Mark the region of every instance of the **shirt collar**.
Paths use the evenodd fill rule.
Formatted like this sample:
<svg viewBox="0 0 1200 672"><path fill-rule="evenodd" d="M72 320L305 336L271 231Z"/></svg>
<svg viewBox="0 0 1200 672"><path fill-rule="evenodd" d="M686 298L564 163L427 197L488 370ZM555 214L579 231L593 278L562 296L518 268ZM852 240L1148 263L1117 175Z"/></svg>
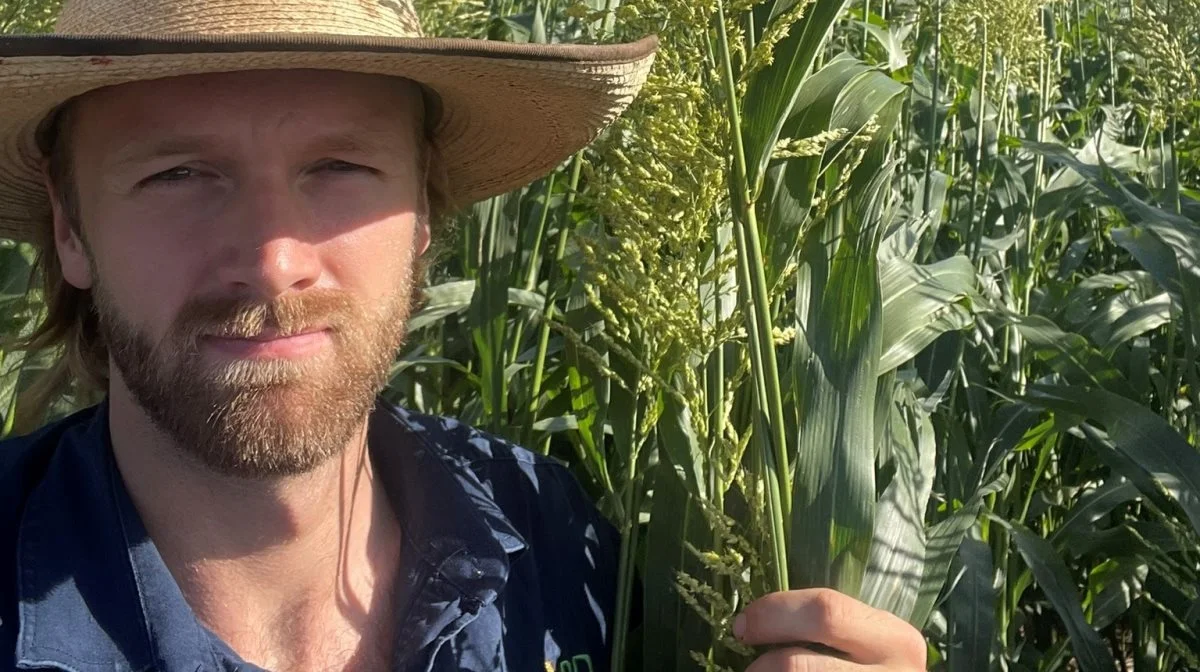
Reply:
<svg viewBox="0 0 1200 672"><path fill-rule="evenodd" d="M149 538L112 459L107 400L62 421L73 425L62 437L41 482L30 496L19 529L18 551L20 632L16 652L18 667L53 666L78 672L187 671L219 669L211 633L197 620ZM494 499L490 487L480 480L438 426L443 420L417 416L379 400L369 420L368 443L372 463L399 518L406 550L397 592L398 652L415 652L473 618L480 608L493 602L506 583L511 560L525 548L525 542Z"/></svg>

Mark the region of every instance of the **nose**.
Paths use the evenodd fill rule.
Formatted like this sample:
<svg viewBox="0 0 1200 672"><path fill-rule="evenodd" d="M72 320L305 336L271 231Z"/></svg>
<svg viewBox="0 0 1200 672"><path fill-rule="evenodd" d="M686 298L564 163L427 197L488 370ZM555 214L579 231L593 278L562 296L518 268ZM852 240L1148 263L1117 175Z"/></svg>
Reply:
<svg viewBox="0 0 1200 672"><path fill-rule="evenodd" d="M221 229L224 239L217 276L222 286L240 295L269 300L287 292L301 290L313 285L320 279L321 265L312 212L304 206L303 197L283 181L256 180L242 189Z"/></svg>

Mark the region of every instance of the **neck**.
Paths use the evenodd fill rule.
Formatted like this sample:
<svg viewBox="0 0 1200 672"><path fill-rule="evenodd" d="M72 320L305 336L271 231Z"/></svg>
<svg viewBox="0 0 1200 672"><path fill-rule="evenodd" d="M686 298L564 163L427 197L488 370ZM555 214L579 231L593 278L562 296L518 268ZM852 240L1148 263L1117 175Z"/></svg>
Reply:
<svg viewBox="0 0 1200 672"><path fill-rule="evenodd" d="M369 462L366 447L367 417L343 452L308 474L254 481L214 473L196 462L157 429L129 394L110 394L110 427L114 453L122 478L153 542L198 618L244 658L269 669L313 669L375 667L390 639L391 590L398 563L400 530Z"/></svg>

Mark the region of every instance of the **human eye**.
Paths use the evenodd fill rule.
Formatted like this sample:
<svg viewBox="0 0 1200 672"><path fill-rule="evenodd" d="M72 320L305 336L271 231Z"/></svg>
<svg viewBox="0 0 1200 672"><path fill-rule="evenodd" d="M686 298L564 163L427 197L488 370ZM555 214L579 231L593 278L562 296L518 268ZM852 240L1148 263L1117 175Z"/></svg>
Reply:
<svg viewBox="0 0 1200 672"><path fill-rule="evenodd" d="M337 173L347 173L364 172L373 173L377 171L369 167L341 160L328 160L319 165L319 169Z"/></svg>
<svg viewBox="0 0 1200 672"><path fill-rule="evenodd" d="M199 174L195 169L184 166L177 166L150 176L143 180L143 184L149 185L156 183L179 183L195 177Z"/></svg>

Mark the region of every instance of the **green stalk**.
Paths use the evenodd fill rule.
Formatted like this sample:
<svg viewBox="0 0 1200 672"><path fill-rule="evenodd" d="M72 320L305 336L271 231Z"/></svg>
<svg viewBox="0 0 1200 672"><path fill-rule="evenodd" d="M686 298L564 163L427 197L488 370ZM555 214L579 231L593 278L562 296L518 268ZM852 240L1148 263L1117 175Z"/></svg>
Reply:
<svg viewBox="0 0 1200 672"><path fill-rule="evenodd" d="M724 512L725 475L721 468L723 461L719 453L721 430L723 423L725 372L723 346L719 346L710 356L703 369L703 386L708 432L707 454L704 461L705 481L708 487L707 498L718 511ZM714 624L711 629L711 640L705 655L709 665L715 664L723 632L719 624L724 617L715 605L709 604L709 621ZM709 584L718 594L728 595L724 579L719 571L712 569ZM712 304L713 316L719 315L721 306L720 293L714 290ZM719 535L714 538L713 552L720 556L724 551L723 539ZM720 258L722 250L718 246L714 250L714 258ZM700 319L704 318L702 305ZM715 242L720 236L714 235Z"/></svg>
<svg viewBox="0 0 1200 672"><path fill-rule="evenodd" d="M870 0L863 0L862 18L864 25L862 36L861 53L865 58L868 47L869 32L866 26L869 22L870 8Z"/></svg>
<svg viewBox="0 0 1200 672"><path fill-rule="evenodd" d="M1036 208L1043 181L1044 157L1039 153L1035 159L1033 188L1030 195L1029 222L1026 233L1024 267L1021 290L1019 294L1021 305L1017 307L1020 314L1027 314L1037 270L1034 258L1037 238L1036 233L1037 225ZM1039 101L1034 140L1039 143L1043 141L1045 119L1048 113L1049 79L1050 62L1044 59L1039 66ZM1025 360L1023 342L1020 333L1013 334L1017 341L1016 345L1017 389L1019 394L1024 394L1030 363Z"/></svg>
<svg viewBox="0 0 1200 672"><path fill-rule="evenodd" d="M1186 388L1190 394L1192 408L1200 408L1200 367L1196 366L1199 357L1196 349L1200 345L1192 335L1196 333L1196 322L1200 317L1197 313L1197 308L1200 303L1200 297L1196 296L1185 288L1183 292L1182 322L1186 331L1187 336L1184 340L1184 349L1183 366L1180 376L1182 386L1185 376L1187 381ZM1184 436L1196 436L1196 431L1198 418L1196 413L1183 413L1179 427L1180 431Z"/></svg>
<svg viewBox="0 0 1200 672"><path fill-rule="evenodd" d="M611 35L614 33L615 25L615 15L614 8L615 0L606 0L604 11L605 15L603 21L603 31L605 35Z"/></svg>
<svg viewBox="0 0 1200 672"><path fill-rule="evenodd" d="M930 122L928 127L926 144L927 150L924 171L925 177L923 199L923 212L926 216L930 216L932 188L932 177L933 164L937 149L937 115L940 81L940 60L941 0L935 0L933 7L934 16L933 41L934 48Z"/></svg>
<svg viewBox="0 0 1200 672"><path fill-rule="evenodd" d="M725 461L719 453L724 424L725 394L726 375L724 357L724 346L720 344L712 354L705 377L708 410L709 450L706 462L709 500L719 512L724 513L724 500L727 476L721 468ZM707 653L709 664L715 664L719 645L723 634L719 626L712 627L712 640ZM714 323L721 318L721 294L715 280L712 295L712 312ZM711 585L718 594L727 595L726 579L720 572L712 570ZM725 248L719 245L720 238L719 230L715 230L713 240L719 244L714 249L714 259L721 259ZM718 534L714 540L714 552L720 555L724 553L723 540ZM716 606L712 605L709 612L713 623L719 623L722 615L717 613ZM719 229L720 224L716 223L713 229Z"/></svg>
<svg viewBox="0 0 1200 672"><path fill-rule="evenodd" d="M525 277L522 287L527 291L533 290L537 283L538 273L541 266L541 245L548 224L549 202L553 192L557 171L547 178L545 194L545 203L540 217L537 231L533 239L533 247L529 254ZM522 341L524 322L518 321L515 326L515 331L508 359L509 362L515 362L520 352L520 346Z"/></svg>
<svg viewBox="0 0 1200 672"><path fill-rule="evenodd" d="M1115 63L1115 53L1113 39L1111 32L1106 34L1107 52L1110 82L1109 89L1109 105L1117 106L1116 96L1116 91L1118 79L1117 76L1117 71ZM1108 8L1106 7L1106 18L1108 15Z"/></svg>
<svg viewBox="0 0 1200 672"><path fill-rule="evenodd" d="M753 10L745 12L746 25L745 40L745 49L747 54L752 53L756 47L757 41L757 35L755 27ZM711 39L710 44L711 47Z"/></svg>
<svg viewBox="0 0 1200 672"><path fill-rule="evenodd" d="M637 475L644 472L646 465L638 458L640 442L635 428L632 453L629 458L623 497L624 513L620 522L621 530L620 558L618 567L617 594L614 617L612 654L610 662L610 672L624 672L626 652L633 593L633 577L637 562L638 538L637 531L640 491ZM636 428L640 423L635 416L632 426ZM634 414L639 412L635 403Z"/></svg>
<svg viewBox="0 0 1200 672"><path fill-rule="evenodd" d="M1168 191L1170 198L1169 204L1173 213L1177 214L1181 214L1181 207L1179 181L1179 156L1177 152L1176 142L1178 137L1177 114L1172 113L1170 123L1171 132L1169 144L1170 150L1170 164L1171 170L1170 175L1171 183Z"/></svg>
<svg viewBox="0 0 1200 672"><path fill-rule="evenodd" d="M726 27L724 2L717 0L718 35L726 95L729 110L735 172L733 201L736 205L734 218L739 266L749 281L748 292L750 300L746 305L747 324L755 368L755 383L759 390L758 401L767 405L760 407L758 416L765 416L767 433L763 444L773 449L771 458L765 460L773 530L773 557L777 590L787 590L787 534L790 527L790 506L791 488L784 419L777 361L775 355L768 293L756 215L749 182L744 145L741 133L741 119Z"/></svg>
<svg viewBox="0 0 1200 672"><path fill-rule="evenodd" d="M978 85L978 113L976 133L976 150L974 160L971 194L969 204L969 217L968 222L973 232L973 248L971 254L972 258L978 259L982 245L983 231L983 222L976 224L976 211L983 151L986 100L985 95L987 79L987 69L988 25L983 21L982 37L980 53Z"/></svg>
<svg viewBox="0 0 1200 672"><path fill-rule="evenodd" d="M567 193L562 209L555 253L555 260L551 267L547 287L547 293L540 324L537 354L534 361L534 366L529 411L530 420L525 429L527 437L531 439L533 431L533 420L536 416L545 372L551 321L555 314L561 275L561 263L565 255L566 245L570 230L570 216L575 200L582 169L582 150L573 157L572 170ZM547 455L549 447L548 435L538 446L539 452ZM528 438L524 444L529 445Z"/></svg>
<svg viewBox="0 0 1200 672"><path fill-rule="evenodd" d="M1083 52L1082 22L1079 3L1079 0L1073 0L1075 39L1075 51L1080 72L1080 81L1083 85L1084 89L1083 93L1086 94L1086 84L1088 80ZM1085 125L1088 117L1084 116ZM1114 87L1117 80L1113 80ZM1090 134L1090 126L1088 131Z"/></svg>
<svg viewBox="0 0 1200 672"><path fill-rule="evenodd" d="M1023 501L1020 515L1017 521L1023 524L1027 524L1028 514L1036 489L1044 474L1056 449L1060 448L1062 434L1056 434L1053 440L1046 440L1039 452L1037 461Z"/></svg>

